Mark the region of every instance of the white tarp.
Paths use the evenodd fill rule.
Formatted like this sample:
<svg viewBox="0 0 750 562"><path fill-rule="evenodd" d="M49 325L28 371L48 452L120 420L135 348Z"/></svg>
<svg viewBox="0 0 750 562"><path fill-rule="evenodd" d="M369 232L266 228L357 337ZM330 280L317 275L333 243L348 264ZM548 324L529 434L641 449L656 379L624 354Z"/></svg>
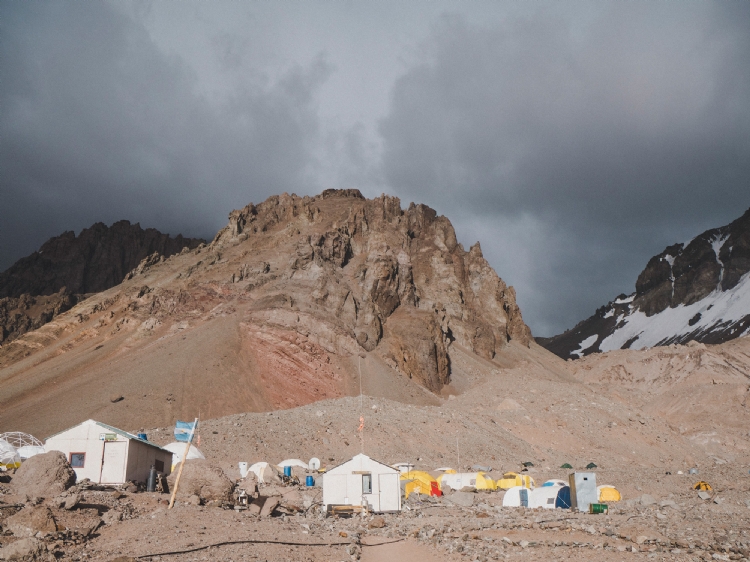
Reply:
<svg viewBox="0 0 750 562"><path fill-rule="evenodd" d="M261 461L253 464L249 467L248 471L255 474L259 483L263 483L267 484L279 479L278 473L276 471L268 462Z"/></svg>
<svg viewBox="0 0 750 562"><path fill-rule="evenodd" d="M0 468L7 469L18 468L21 463L21 458L16 449L11 444L4 440L0 439Z"/></svg>
<svg viewBox="0 0 750 562"><path fill-rule="evenodd" d="M27 445L18 448L17 450L19 455L23 460L27 459L36 455L45 453L45 449L44 446Z"/></svg>

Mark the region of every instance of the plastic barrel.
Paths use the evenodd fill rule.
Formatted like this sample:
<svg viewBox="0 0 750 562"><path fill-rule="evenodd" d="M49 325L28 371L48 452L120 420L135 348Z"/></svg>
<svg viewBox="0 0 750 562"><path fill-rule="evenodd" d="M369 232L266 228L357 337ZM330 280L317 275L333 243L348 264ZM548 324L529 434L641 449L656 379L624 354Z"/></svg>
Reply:
<svg viewBox="0 0 750 562"><path fill-rule="evenodd" d="M311 487L314 486L315 482L314 481L314 477L311 475L307 475L306 478L306 485L307 487Z"/></svg>
<svg viewBox="0 0 750 562"><path fill-rule="evenodd" d="M290 466L284 466L283 469L283 473L285 477L291 477L292 475L292 467Z"/></svg>
<svg viewBox="0 0 750 562"><path fill-rule="evenodd" d="M597 503L593 503L589 505L589 513L592 514L598 514L607 513L609 507L605 504Z"/></svg>
<svg viewBox="0 0 750 562"><path fill-rule="evenodd" d="M147 434L145 433L138 433L137 435L138 439L145 441L147 441Z"/></svg>

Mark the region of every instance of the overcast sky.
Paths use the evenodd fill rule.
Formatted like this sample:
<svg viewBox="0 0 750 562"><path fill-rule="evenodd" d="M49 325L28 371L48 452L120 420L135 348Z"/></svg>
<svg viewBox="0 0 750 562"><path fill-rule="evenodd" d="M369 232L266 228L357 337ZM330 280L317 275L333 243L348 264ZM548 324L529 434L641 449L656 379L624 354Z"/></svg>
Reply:
<svg viewBox="0 0 750 562"><path fill-rule="evenodd" d="M750 205L750 2L738 0L715 2L349 2L217 2L15 1L0 2L0 271L61 232L124 219L171 233L210 238L226 223L228 211L279 193L315 194L328 187L358 187L370 198L384 192L429 205L450 218L466 248L478 239L488 260L506 282L515 286L524 317L535 335L552 335L574 325L621 292L630 293L647 259L669 245L739 217Z"/></svg>

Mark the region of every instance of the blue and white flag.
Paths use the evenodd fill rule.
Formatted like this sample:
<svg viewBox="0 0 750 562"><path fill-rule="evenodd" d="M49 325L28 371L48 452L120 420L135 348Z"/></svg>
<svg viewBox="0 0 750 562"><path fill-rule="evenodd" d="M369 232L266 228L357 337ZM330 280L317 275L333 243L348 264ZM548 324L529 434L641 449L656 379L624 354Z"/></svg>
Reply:
<svg viewBox="0 0 750 562"><path fill-rule="evenodd" d="M187 442L191 440L191 437L194 432L196 423L194 422L184 422L178 420L175 427L174 434L176 441L183 442Z"/></svg>

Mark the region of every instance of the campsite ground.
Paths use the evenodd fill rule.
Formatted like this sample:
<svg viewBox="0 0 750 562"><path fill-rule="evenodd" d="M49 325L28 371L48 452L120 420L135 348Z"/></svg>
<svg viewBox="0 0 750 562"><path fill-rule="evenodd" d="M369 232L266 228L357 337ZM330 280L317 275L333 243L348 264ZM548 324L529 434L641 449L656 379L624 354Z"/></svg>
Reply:
<svg viewBox="0 0 750 562"><path fill-rule="evenodd" d="M119 556L168 561L209 560L329 561L350 560L359 555L364 562L407 560L442 561L511 559L596 561L605 560L737 560L750 555L750 476L725 465L700 476L716 484L711 499L701 500L692 489L690 477L668 478L656 485L652 477L644 478L636 468L626 472L625 477L642 483L655 502L641 495L612 505L608 515L590 515L561 510L539 510L501 507L502 492L474 493L474 506L462 507L452 504L449 498L409 500L402 514L384 514L381 528L374 517L325 518L314 506L300 515L263 518L228 509L179 503L173 510L166 509L166 496L157 494L126 494L114 508L130 514L125 520L100 528L94 538L81 547L61 548L68 560L113 560ZM610 482L616 475L601 471L597 476Z"/></svg>

